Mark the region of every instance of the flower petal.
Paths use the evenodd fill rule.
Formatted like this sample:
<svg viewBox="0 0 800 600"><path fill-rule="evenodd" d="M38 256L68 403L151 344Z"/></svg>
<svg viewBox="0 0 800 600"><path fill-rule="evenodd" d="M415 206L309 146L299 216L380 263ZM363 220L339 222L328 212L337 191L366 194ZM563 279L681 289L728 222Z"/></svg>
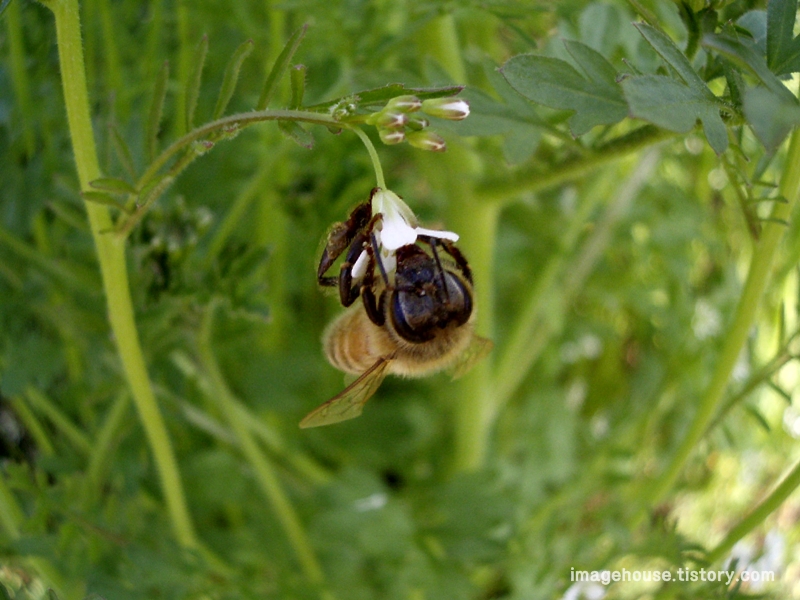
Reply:
<svg viewBox="0 0 800 600"><path fill-rule="evenodd" d="M417 227L415 230L416 234L441 239L445 239L453 242L457 242L459 238L459 235L453 232L440 230L434 230L421 227Z"/></svg>

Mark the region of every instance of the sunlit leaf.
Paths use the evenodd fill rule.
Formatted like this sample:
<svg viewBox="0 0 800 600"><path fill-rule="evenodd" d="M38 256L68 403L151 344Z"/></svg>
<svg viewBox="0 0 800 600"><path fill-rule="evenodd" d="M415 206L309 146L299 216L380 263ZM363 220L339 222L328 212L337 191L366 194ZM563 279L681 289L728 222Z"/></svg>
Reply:
<svg viewBox="0 0 800 600"><path fill-rule="evenodd" d="M633 116L646 120L662 128L681 133L686 133L694 129L698 120L702 121L704 132L709 143L718 154L724 152L728 145L727 130L720 115L721 105L715 100L710 98L704 93L665 76L651 75L628 78L621 82Z"/></svg>
<svg viewBox="0 0 800 600"><path fill-rule="evenodd" d="M566 46L585 74L581 74L568 63L559 59L535 55L524 55L513 57L502 66L501 71L512 87L524 96L535 102L557 109L576 111L570 119L570 125L573 135L580 136L595 126L613 124L624 118L627 113L627 105L615 77L615 72L603 57L589 47L577 42L570 42Z"/></svg>

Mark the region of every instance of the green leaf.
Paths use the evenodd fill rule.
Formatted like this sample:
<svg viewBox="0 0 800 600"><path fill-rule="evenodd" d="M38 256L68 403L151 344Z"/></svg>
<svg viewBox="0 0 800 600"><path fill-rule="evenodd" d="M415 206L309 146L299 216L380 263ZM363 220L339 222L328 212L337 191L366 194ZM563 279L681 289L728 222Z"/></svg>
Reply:
<svg viewBox="0 0 800 600"><path fill-rule="evenodd" d="M101 177L90 182L90 186L96 189L112 193L129 194L136 194L137 190L128 182L119 178L109 177Z"/></svg>
<svg viewBox="0 0 800 600"><path fill-rule="evenodd" d="M162 66L157 77L156 83L147 121L145 138L148 155L150 162L154 159L157 153L159 131L166 94L169 75L169 62L165 61Z"/></svg>
<svg viewBox="0 0 800 600"><path fill-rule="evenodd" d="M793 127L800 125L800 106L796 101L786 99L783 95L779 95L764 87L759 87L746 90L743 105L745 118L758 138L768 151L774 152Z"/></svg>
<svg viewBox="0 0 800 600"><path fill-rule="evenodd" d="M199 96L202 78L202 73L208 49L208 36L204 35L201 39L198 45L193 58L193 67L186 85L185 107L186 121L186 130L189 131L194 128L194 116Z"/></svg>
<svg viewBox="0 0 800 600"><path fill-rule="evenodd" d="M580 136L596 125L608 125L620 122L627 114L627 105L616 80L616 72L600 54L580 42L567 42L567 49L587 76L582 75L568 63L559 59L529 54L513 57L502 66L501 72L512 87L528 99L552 108L574 110L575 114L570 118L570 128L574 136Z"/></svg>
<svg viewBox="0 0 800 600"><path fill-rule="evenodd" d="M307 68L303 65L295 65L290 72L290 79L292 95L290 107L296 109L301 108L305 90L306 74Z"/></svg>
<svg viewBox="0 0 800 600"><path fill-rule="evenodd" d="M234 52L225 69L223 80L216 105L213 114L212 120L219 119L223 114L235 90L237 84L242 63L249 55L252 51L254 46L254 42L250 39L239 45L239 46Z"/></svg>
<svg viewBox="0 0 800 600"><path fill-rule="evenodd" d="M105 192L83 191L80 195L87 201L112 207L121 210L127 214L131 214L131 211L122 203L112 197L112 196Z"/></svg>
<svg viewBox="0 0 800 600"><path fill-rule="evenodd" d="M703 123L704 132L709 143L718 154L724 152L728 145L727 130L719 113L720 105L713 95L710 100L704 92L687 86L669 77L656 75L627 78L621 83L633 116L646 120L662 128L679 133L686 133L694 128L698 119Z"/></svg>
<svg viewBox="0 0 800 600"><path fill-rule="evenodd" d="M312 134L303 128L300 124L295 121L279 121L278 125L281 132L301 146L308 149L313 148L314 143L314 139Z"/></svg>
<svg viewBox="0 0 800 600"><path fill-rule="evenodd" d="M713 99L713 94L691 65L688 59L667 35L645 23L636 23L636 27L645 39L662 58L673 68L689 87L696 90Z"/></svg>
<svg viewBox="0 0 800 600"><path fill-rule="evenodd" d="M723 55L735 64L748 69L760 79L762 83L774 93L789 99L794 97L781 82L769 69L764 56L760 53L752 40L742 37L736 37L725 34L708 34L702 39L702 44L705 48L714 50Z"/></svg>
<svg viewBox="0 0 800 600"><path fill-rule="evenodd" d="M422 100L456 95L463 90L465 86L450 86L427 88L419 88L409 87L404 84L397 83L361 91L351 95L338 98L318 104L306 107L310 110L323 110L344 103L351 103L360 108L383 105L394 97L404 95L414 95Z"/></svg>
<svg viewBox="0 0 800 600"><path fill-rule="evenodd" d="M9 4L10 4L11 0L3 0L0 4L0 17L3 14Z"/></svg>
<svg viewBox="0 0 800 600"><path fill-rule="evenodd" d="M793 30L797 13L797 0L771 0L768 4L767 13L766 58L770 70L777 75L786 75L800 70L800 36L793 38Z"/></svg>
<svg viewBox="0 0 800 600"><path fill-rule="evenodd" d="M263 110L266 108L274 94L278 80L288 67L306 32L309 25L305 24L293 33L284 47L281 53L276 60L267 78L258 101L256 109Z"/></svg>
<svg viewBox="0 0 800 600"><path fill-rule="evenodd" d="M132 154L128 145L120 133L115 123L111 122L109 127L111 142L118 160L129 176L133 179L137 178L136 170L134 164Z"/></svg>

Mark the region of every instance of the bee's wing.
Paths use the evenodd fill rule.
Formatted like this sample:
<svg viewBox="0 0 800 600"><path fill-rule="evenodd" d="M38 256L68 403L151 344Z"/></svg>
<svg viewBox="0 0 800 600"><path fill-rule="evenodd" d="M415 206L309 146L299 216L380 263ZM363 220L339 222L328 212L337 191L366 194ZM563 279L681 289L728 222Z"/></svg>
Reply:
<svg viewBox="0 0 800 600"><path fill-rule="evenodd" d="M470 344L461 354L449 369L452 379L457 379L464 375L469 371L492 350L494 343L489 339L475 335Z"/></svg>
<svg viewBox="0 0 800 600"><path fill-rule="evenodd" d="M364 405L377 390L386 375L392 357L381 357L369 368L341 392L309 413L298 425L302 428L308 428L332 424L357 417L361 414Z"/></svg>

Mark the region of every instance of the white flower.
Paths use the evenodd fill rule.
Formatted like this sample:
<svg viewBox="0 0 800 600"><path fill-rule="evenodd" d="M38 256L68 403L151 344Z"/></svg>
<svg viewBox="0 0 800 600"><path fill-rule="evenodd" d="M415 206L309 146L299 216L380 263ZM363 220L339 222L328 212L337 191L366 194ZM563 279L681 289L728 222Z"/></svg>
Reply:
<svg viewBox="0 0 800 600"><path fill-rule="evenodd" d="M402 246L414 244L418 236L422 235L456 242L460 238L454 232L435 230L419 227L416 217L411 210L399 196L388 190L383 190L378 188L372 196L372 214L382 214L379 244L383 249L392 253Z"/></svg>

